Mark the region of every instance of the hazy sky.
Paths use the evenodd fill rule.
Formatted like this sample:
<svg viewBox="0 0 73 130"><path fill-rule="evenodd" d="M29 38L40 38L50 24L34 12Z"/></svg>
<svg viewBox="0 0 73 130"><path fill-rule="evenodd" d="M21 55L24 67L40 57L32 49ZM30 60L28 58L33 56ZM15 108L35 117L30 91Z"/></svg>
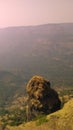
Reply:
<svg viewBox="0 0 73 130"><path fill-rule="evenodd" d="M18 26L33 25L41 24L52 23L58 23L69 22L73 22L73 0L0 0L0 27L14 26Z"/></svg>

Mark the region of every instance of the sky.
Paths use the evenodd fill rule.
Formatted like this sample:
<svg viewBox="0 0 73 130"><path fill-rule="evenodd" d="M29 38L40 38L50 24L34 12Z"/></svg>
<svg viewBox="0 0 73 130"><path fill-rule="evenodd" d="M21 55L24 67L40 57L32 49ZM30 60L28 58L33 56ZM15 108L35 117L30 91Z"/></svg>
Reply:
<svg viewBox="0 0 73 130"><path fill-rule="evenodd" d="M0 28L11 26L22 26L37 25L51 23L73 23L73 0L0 0Z"/></svg>

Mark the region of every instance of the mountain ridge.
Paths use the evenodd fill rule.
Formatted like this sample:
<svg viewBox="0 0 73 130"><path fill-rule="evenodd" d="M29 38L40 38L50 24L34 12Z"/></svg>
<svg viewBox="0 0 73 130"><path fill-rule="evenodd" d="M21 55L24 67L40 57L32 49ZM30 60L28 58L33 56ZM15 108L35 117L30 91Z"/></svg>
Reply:
<svg viewBox="0 0 73 130"><path fill-rule="evenodd" d="M48 78L53 79L56 77L58 77L60 74L60 80L63 76L65 78L67 75L67 79L72 79L73 74L72 73L73 64L72 60L73 56L73 26L72 22L71 24L66 23L68 24L51 24L35 26L19 27L11 27L1 30L0 31L0 59L1 63L0 66L0 70L22 70L25 75L31 75L29 76L37 75L41 75L46 76L46 74Z"/></svg>
<svg viewBox="0 0 73 130"><path fill-rule="evenodd" d="M2 73L10 73L8 77L10 76L12 78L7 79L8 81L6 81L5 76L3 77L4 81L1 81L0 84L1 93L3 92L2 88L6 88L7 86L7 95L9 95L8 93L9 89L8 91L9 88L11 93L11 91L19 92L17 90L23 89L23 87L21 87L24 83L24 87L25 89L25 85L30 78L35 75L39 75L44 77L48 79L54 87L63 87L61 88L69 87L67 88L73 87L73 42L73 23L70 24L66 23L62 24L48 24L36 26L18 27L9 27L4 29L0 29L0 73L2 77ZM15 83L15 88L11 86ZM9 79L10 80L12 81L9 82Z"/></svg>

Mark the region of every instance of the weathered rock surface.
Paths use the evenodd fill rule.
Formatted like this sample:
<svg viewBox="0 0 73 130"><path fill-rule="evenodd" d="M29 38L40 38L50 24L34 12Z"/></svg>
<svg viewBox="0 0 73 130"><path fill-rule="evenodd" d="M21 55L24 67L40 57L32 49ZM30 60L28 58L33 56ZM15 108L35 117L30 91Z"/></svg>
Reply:
<svg viewBox="0 0 73 130"><path fill-rule="evenodd" d="M27 89L28 97L28 120L34 119L33 118L38 116L40 114L49 114L56 111L60 109L61 102L56 91L50 87L50 83L49 81L44 79L43 77L39 76L34 76L28 83L26 89Z"/></svg>

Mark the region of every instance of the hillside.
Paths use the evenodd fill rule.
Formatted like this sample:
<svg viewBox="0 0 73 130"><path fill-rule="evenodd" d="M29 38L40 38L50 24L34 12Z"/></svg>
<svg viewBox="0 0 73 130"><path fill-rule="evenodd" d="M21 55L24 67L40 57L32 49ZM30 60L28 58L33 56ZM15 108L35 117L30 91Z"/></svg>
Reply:
<svg viewBox="0 0 73 130"><path fill-rule="evenodd" d="M62 85L69 86L73 86L73 78L72 80L73 74L72 72L73 68L73 28L73 24L47 24L45 25L34 26L18 27L12 27L8 28L0 29L0 70L17 71L17 70L21 71L23 76L27 77L27 79L28 81L30 77L34 75L41 75L45 76L55 84L57 85L64 86Z"/></svg>
<svg viewBox="0 0 73 130"><path fill-rule="evenodd" d="M25 129L30 130L73 130L73 99L70 100L70 101L66 103L62 109L45 117L46 118L39 118L38 120L26 123L25 125L25 123L17 127L9 127L8 125L8 129L11 130L27 130Z"/></svg>
<svg viewBox="0 0 73 130"><path fill-rule="evenodd" d="M8 106L10 102L11 104L12 100L15 100L14 96L15 98L16 96L16 98L20 96L20 95L24 95L25 93L25 83L23 78L21 78L21 76L14 74L10 72L4 71L0 71L0 107L4 108L4 106Z"/></svg>
<svg viewBox="0 0 73 130"><path fill-rule="evenodd" d="M31 77L35 75L39 75L44 77L48 79L51 83L52 87L57 87L58 89L62 88L63 89L68 87L69 88L73 87L73 40L73 24L71 23L67 23L69 24L47 24L43 25L33 26L12 27L0 29L0 106L8 105L8 102L12 102L13 98L15 100L14 96L15 97L18 96L22 96L23 93L23 96L25 92L25 88L26 84Z"/></svg>

